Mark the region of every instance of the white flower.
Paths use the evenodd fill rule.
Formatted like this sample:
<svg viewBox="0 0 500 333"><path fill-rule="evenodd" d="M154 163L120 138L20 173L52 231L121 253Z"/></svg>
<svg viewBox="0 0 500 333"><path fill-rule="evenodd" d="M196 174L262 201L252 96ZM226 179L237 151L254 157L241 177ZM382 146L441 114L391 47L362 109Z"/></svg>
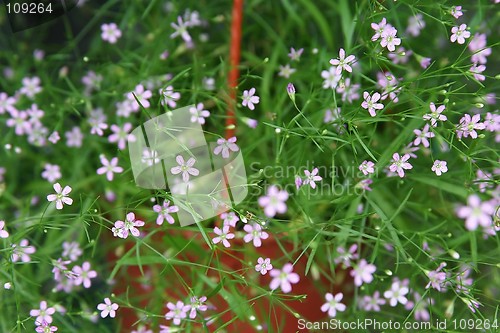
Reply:
<svg viewBox="0 0 500 333"><path fill-rule="evenodd" d="M229 158L230 152L231 151L235 152L239 150L239 147L234 143L237 141L237 137L232 137L227 140L221 138L217 140L217 145L218 145L214 150L214 155L219 155L222 151L222 157L225 158Z"/></svg>

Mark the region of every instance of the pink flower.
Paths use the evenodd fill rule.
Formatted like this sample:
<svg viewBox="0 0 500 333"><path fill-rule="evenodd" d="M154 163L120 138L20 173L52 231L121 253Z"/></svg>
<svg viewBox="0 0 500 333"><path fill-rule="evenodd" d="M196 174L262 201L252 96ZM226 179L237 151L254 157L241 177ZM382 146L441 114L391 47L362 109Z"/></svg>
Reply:
<svg viewBox="0 0 500 333"><path fill-rule="evenodd" d="M27 112L25 111L24 111L13 110L9 112L11 118L7 119L6 124L9 127L15 127L15 131L16 135L20 136L29 133L31 130L31 123L27 120L28 116Z"/></svg>
<svg viewBox="0 0 500 333"><path fill-rule="evenodd" d="M362 163L359 167L359 169L364 175L373 174L375 170L374 169L375 164L371 161L364 160Z"/></svg>
<svg viewBox="0 0 500 333"><path fill-rule="evenodd" d="M5 227L5 221L1 220L0 221L0 238L5 238L9 237L9 233L4 229Z"/></svg>
<svg viewBox="0 0 500 333"><path fill-rule="evenodd" d="M343 297L343 293L337 293L334 297L334 295L330 293L326 293L325 298L327 302L322 305L321 307L321 311L324 312L328 312L329 317L333 318L336 317L337 311L341 312L345 312L346 308L345 304L341 303L341 301Z"/></svg>
<svg viewBox="0 0 500 333"><path fill-rule="evenodd" d="M49 324L52 323L53 319L52 316L55 312L55 308L47 306L47 302L45 301L41 301L40 304L40 308L38 309L32 309L30 312L30 316L35 317L36 317L35 321L40 323L45 322Z"/></svg>
<svg viewBox="0 0 500 333"><path fill-rule="evenodd" d="M189 108L189 112L191 113L191 122L194 123L198 123L202 125L205 124L205 118L207 118L210 116L210 112L208 110L204 110L204 106L203 103L198 103L195 108L194 106Z"/></svg>
<svg viewBox="0 0 500 333"><path fill-rule="evenodd" d="M14 105L17 101L15 97L10 97L4 92L0 92L0 114L4 114L6 110L8 113L13 112L17 111L17 110Z"/></svg>
<svg viewBox="0 0 500 333"><path fill-rule="evenodd" d="M390 306L395 307L399 302L403 305L405 305L408 301L405 295L407 295L409 291L409 288L402 283L402 282L398 280L394 280L391 286L390 290L385 291L384 293L384 297L389 300Z"/></svg>
<svg viewBox="0 0 500 333"><path fill-rule="evenodd" d="M468 206L462 206L458 208L457 212L457 216L460 218L465 219L465 227L470 231L476 230L479 225L483 227L488 227L492 225L492 217L495 211L495 206L488 201L482 202L478 196L474 194L469 196L467 200Z"/></svg>
<svg viewBox="0 0 500 333"><path fill-rule="evenodd" d="M42 177L48 181L53 184L55 181L59 180L62 176L60 171L60 167L58 165L54 165L47 163L46 163L44 167L45 168L41 175Z"/></svg>
<svg viewBox="0 0 500 333"><path fill-rule="evenodd" d="M83 135L80 129L81 128L74 126L71 131L67 131L65 134L66 138L66 145L69 147L76 147L78 148L82 146Z"/></svg>
<svg viewBox="0 0 500 333"><path fill-rule="evenodd" d="M196 317L197 311L204 312L208 309L207 305L203 304L207 299L206 295L199 298L195 296L194 296L189 300L191 301L190 308L190 313L189 318L193 319Z"/></svg>
<svg viewBox="0 0 500 333"><path fill-rule="evenodd" d="M410 154L405 154L402 158L399 154L395 153L394 152L392 163L389 168L391 172L397 172L399 176L399 177L403 178L405 174L404 170L408 170L413 168L413 166L408 162L407 162L410 158Z"/></svg>
<svg viewBox="0 0 500 333"><path fill-rule="evenodd" d="M114 318L116 315L116 310L120 307L115 303L111 303L110 299L109 298L105 298L103 303L98 304L97 307L98 310L101 311L101 317L104 318L108 316L108 314L110 318Z"/></svg>
<svg viewBox="0 0 500 333"><path fill-rule="evenodd" d="M446 109L444 105L439 106L436 110L436 108L435 104L431 102L430 107L431 113L427 114L426 113L423 117L424 120L430 120L432 128L437 126L437 121L446 121L447 117L441 113Z"/></svg>
<svg viewBox="0 0 500 333"><path fill-rule="evenodd" d="M58 327L54 326L52 326L48 323L45 321L40 322L36 321L35 323L37 326L35 330L38 333L47 333L56 332L58 329Z"/></svg>
<svg viewBox="0 0 500 333"><path fill-rule="evenodd" d="M227 212L220 214L220 218L223 219L224 226L228 225L229 226L236 227L236 223L240 220L238 216L233 212L227 213Z"/></svg>
<svg viewBox="0 0 500 333"><path fill-rule="evenodd" d="M383 18L381 22L377 24L375 23L371 23L371 27L374 31L375 29L375 33L372 37L371 40L374 41L378 40L381 36L384 31L389 28L392 27L389 23L388 25L385 18Z"/></svg>
<svg viewBox="0 0 500 333"><path fill-rule="evenodd" d="M500 131L500 114L496 114L488 112L486 115L484 122L485 128L485 130L492 132L496 132Z"/></svg>
<svg viewBox="0 0 500 333"><path fill-rule="evenodd" d="M447 172L448 170L446 161L436 160L435 160L433 165L431 168L432 171L436 173L437 176L439 176L442 174Z"/></svg>
<svg viewBox="0 0 500 333"><path fill-rule="evenodd" d="M290 49L290 54L289 52L288 57L293 61L300 61L300 58L304 50L303 48L296 50L292 47Z"/></svg>
<svg viewBox="0 0 500 333"><path fill-rule="evenodd" d="M36 248L34 246L30 246L28 240L26 239L22 239L19 244L12 244L12 248L13 248L12 252L11 259L12 262L16 262L20 260L23 262L28 262L31 260L30 255L36 252Z"/></svg>
<svg viewBox="0 0 500 333"><path fill-rule="evenodd" d="M380 43L382 47L387 47L388 50L392 52L395 50L395 46L397 46L401 44L401 39L396 37L397 31L398 30L393 27L389 27L391 28L384 29L384 30L381 34L382 39Z"/></svg>
<svg viewBox="0 0 500 333"><path fill-rule="evenodd" d="M420 35L420 30L422 30L426 25L424 20L422 14L419 13L414 16L411 16L408 21L408 24L406 32L415 37L419 35Z"/></svg>
<svg viewBox="0 0 500 333"><path fill-rule="evenodd" d="M101 27L101 32L102 30L101 36L102 40L106 41L112 44L116 43L119 38L120 38L122 34L120 30L116 24L114 23L111 23L107 24L103 24Z"/></svg>
<svg viewBox="0 0 500 333"><path fill-rule="evenodd" d="M76 242L63 242L62 246L63 248L62 256L68 258L72 261L76 261L82 254L83 253L79 246L80 245Z"/></svg>
<svg viewBox="0 0 500 333"><path fill-rule="evenodd" d="M123 151L126 147L126 143L127 141L131 142L135 142L136 138L133 134L129 134L132 129L132 124L127 122L123 126L123 128L121 128L117 125L112 124L110 128L113 133L108 137L108 141L112 143L118 142L118 148Z"/></svg>
<svg viewBox="0 0 500 333"><path fill-rule="evenodd" d="M137 227L144 226L144 222L140 220L136 220L135 213L131 212L126 215L126 220L124 221L119 220L115 222L113 230L114 235L124 239L128 237L130 231L133 236L138 237L140 236L140 232Z"/></svg>
<svg viewBox="0 0 500 333"><path fill-rule="evenodd" d="M101 168L97 169L97 174L101 175L105 173L108 181L112 181L114 176L114 173L119 173L123 172L123 168L118 166L118 157L113 157L109 162L107 159L104 155L100 155L100 159L103 166Z"/></svg>
<svg viewBox="0 0 500 333"><path fill-rule="evenodd" d="M445 272L440 272L445 266L446 268L446 262L445 264L444 262L439 265L437 269L433 271L429 271L427 274L429 281L425 288L427 289L431 287L441 292L445 292L445 281L447 276Z"/></svg>
<svg viewBox="0 0 500 333"><path fill-rule="evenodd" d="M358 92L360 87L360 84L351 84L351 80L350 78L346 78L336 89L337 93L341 93L342 95L342 101L352 103L353 100L358 100L360 96Z"/></svg>
<svg viewBox="0 0 500 333"><path fill-rule="evenodd" d="M358 248L357 244L352 244L347 251L342 247L338 247L337 250L337 256L334 260L334 263L338 265L338 264L342 263L345 268L351 267L351 260L355 260L358 259L359 255L357 253L357 248Z"/></svg>
<svg viewBox="0 0 500 333"><path fill-rule="evenodd" d="M50 136L49 135L48 139L52 144L56 144L60 139L59 133L57 131L53 131L55 132L52 132Z"/></svg>
<svg viewBox="0 0 500 333"><path fill-rule="evenodd" d="M255 95L256 91L255 87L250 89L251 90L244 90L242 99L243 97L242 105L249 108L250 110L254 110L255 108L254 104L258 104L260 101L260 97Z"/></svg>
<svg viewBox="0 0 500 333"><path fill-rule="evenodd" d="M254 225L246 224L244 227L244 231L248 233L244 236L244 241L247 243L252 241L253 240L254 247L260 247L262 244L261 240L264 239L264 240L268 238L269 236L267 232L263 231L261 225L256 223L252 224Z"/></svg>
<svg viewBox="0 0 500 333"><path fill-rule="evenodd" d="M471 63L487 64L487 57L491 55L492 49L486 47L487 43L486 34L476 33L473 37L468 45L469 50L474 53L471 57Z"/></svg>
<svg viewBox="0 0 500 333"><path fill-rule="evenodd" d="M54 183L53 187L56 192L56 194L51 194L47 196L47 201L51 202L56 201L56 209L60 210L63 208L63 204L70 205L72 205L73 201L73 199L69 198L68 195L72 190L71 186L66 186L65 185L64 190L59 183Z"/></svg>
<svg viewBox="0 0 500 333"><path fill-rule="evenodd" d="M413 142L414 146L418 146L422 143L424 147L429 147L430 145L428 138L429 139L435 137L434 133L429 131L429 124L426 124L422 130L416 129L415 128L414 133L416 136L415 140Z"/></svg>
<svg viewBox="0 0 500 333"><path fill-rule="evenodd" d="M268 188L266 196L261 196L258 200L259 205L264 208L264 212L267 217L274 217L277 213L284 214L287 210L286 202L289 196L288 192L284 190L282 191L275 185L273 185Z"/></svg>
<svg viewBox="0 0 500 333"><path fill-rule="evenodd" d="M375 92L371 97L369 93L365 91L363 94L364 100L361 105L364 109L367 109L370 115L370 116L375 117L376 115L376 110L380 110L383 109L384 105L380 103L376 103L380 100L381 96L378 92Z"/></svg>
<svg viewBox="0 0 500 333"><path fill-rule="evenodd" d="M255 269L258 273L259 271L261 275L266 275L267 272L273 269L270 258L263 259L262 257L259 257L257 261L257 266L256 264Z"/></svg>
<svg viewBox="0 0 500 333"><path fill-rule="evenodd" d="M380 293L379 291L375 291L373 295L374 296L364 296L363 299L362 303L363 305L363 309L366 311L372 311L379 312L380 310L380 306L386 304L386 303L385 299L381 298L380 297Z"/></svg>
<svg viewBox="0 0 500 333"><path fill-rule="evenodd" d="M457 137L459 138L471 136L471 138L476 139L478 135L476 130L481 130L485 129L485 124L480 122L480 114L475 114L472 118L469 114L465 114L460 120L459 124L457 128Z"/></svg>
<svg viewBox="0 0 500 333"><path fill-rule="evenodd" d="M166 200L165 200L162 206L158 205L153 206L153 210L157 213L158 213L158 216L156 221L157 225L162 225L165 219L169 224L174 224L175 221L174 218L169 214L174 213L179 211L178 207L174 205L170 206L170 201Z"/></svg>
<svg viewBox="0 0 500 333"><path fill-rule="evenodd" d="M144 85L140 84L136 86L134 91L130 92L126 95L127 99L131 101L132 110L137 111L139 110L141 105L145 108L149 108L150 107L150 103L148 99L152 97L152 92L149 90L145 90Z"/></svg>
<svg viewBox="0 0 500 333"><path fill-rule="evenodd" d="M182 173L182 177L184 182L187 183L189 180L190 175L194 176L198 176L199 174L199 170L193 167L196 161L193 157L189 158L187 162L186 163L181 155L177 155L176 160L179 166L173 167L170 170L173 175L176 175Z"/></svg>
<svg viewBox="0 0 500 333"><path fill-rule="evenodd" d="M345 52L343 48L341 48L339 52L339 58L337 59L331 59L329 62L331 65L336 66L336 70L335 74L338 76L341 74L343 69L350 73L352 72L352 68L349 64L355 61L355 57L354 55L350 55L346 57L345 56Z"/></svg>
<svg viewBox="0 0 500 333"><path fill-rule="evenodd" d="M463 44L465 43L465 39L469 38L471 34L467 29L467 25L466 24L462 24L458 27L456 26L451 29L452 34L450 37L450 41L453 42L458 42L459 44Z"/></svg>
<svg viewBox="0 0 500 333"><path fill-rule="evenodd" d="M451 11L452 12L450 12L453 17L457 19L461 16L463 15L462 8L462 6L452 6Z"/></svg>
<svg viewBox="0 0 500 333"><path fill-rule="evenodd" d="M42 91L42 87L41 89L40 84L41 83L40 78L35 76L36 77L26 77L22 79L22 82L23 86L20 90L20 93L23 94L29 98L32 99L36 96L35 95Z"/></svg>
<svg viewBox="0 0 500 333"><path fill-rule="evenodd" d="M364 283L371 283L373 280L373 274L376 270L376 266L372 264L368 264L366 260L362 258L358 264L359 265L354 265L354 268L350 273L351 276L354 277L354 281L355 285L359 287L360 286Z"/></svg>
<svg viewBox="0 0 500 333"><path fill-rule="evenodd" d="M182 319L186 318L187 314L191 307L188 305L184 305L185 304L181 301L177 301L177 303L176 304L169 302L165 305L170 311L164 315L167 320L172 320L173 318L173 323L176 325L180 325Z"/></svg>
<svg viewBox="0 0 500 333"><path fill-rule="evenodd" d="M188 21L184 22L181 16L177 16L177 24L175 23L171 23L171 27L175 30L170 36L171 40L179 36L187 43L191 43L192 39L187 30L190 26L190 22Z"/></svg>
<svg viewBox="0 0 500 333"><path fill-rule="evenodd" d="M341 75L337 75L336 73L337 71L336 67L331 66L328 71L324 69L321 73L321 77L324 79L323 86L324 89L335 89L337 86L341 78Z"/></svg>
<svg viewBox="0 0 500 333"><path fill-rule="evenodd" d="M168 86L164 89L160 90L160 93L163 97L162 101L161 99L161 104L165 106L166 105L167 105L171 108L175 108L177 104L176 105L176 101L180 99L181 95L179 92L175 92L173 86Z"/></svg>
<svg viewBox="0 0 500 333"><path fill-rule="evenodd" d="M487 68L483 65L481 65L473 64L473 65L469 70L473 75L474 78L479 81L483 81L485 80L485 76L482 74L481 73Z"/></svg>
<svg viewBox="0 0 500 333"><path fill-rule="evenodd" d="M65 274L66 277L71 278L73 277L73 273L68 270L67 265L71 263L71 261L67 260L63 260L62 258L58 258L58 260L52 260L52 265L54 266L52 270L52 272L54 275L54 280L60 282L62 277L62 274Z"/></svg>
<svg viewBox="0 0 500 333"><path fill-rule="evenodd" d="M294 73L296 72L296 69L292 68L291 68L289 64L284 65L286 66L279 65L279 69L278 76L283 77L287 79Z"/></svg>
<svg viewBox="0 0 500 333"><path fill-rule="evenodd" d="M270 275L273 279L270 284L270 289L275 291L279 286L283 292L287 293L291 292L292 288L292 284L297 284L300 280L300 276L296 273L293 272L293 265L290 263L288 263L283 266L282 270L277 269L273 269L270 271Z"/></svg>
<svg viewBox="0 0 500 333"><path fill-rule="evenodd" d="M83 284L84 288L90 288L91 284L91 279L96 278L97 276L97 272L93 270L91 270L91 266L89 262L84 262L81 267L77 265L73 267L72 271L76 276L74 280L73 281L76 286Z"/></svg>
<svg viewBox="0 0 500 333"><path fill-rule="evenodd" d="M217 236L212 239L212 240L214 244L218 244L220 241L226 248L230 247L230 243L229 243L228 239L232 239L236 236L234 234L229 232L229 225L226 225L221 229L217 227L214 228L214 232Z"/></svg>
<svg viewBox="0 0 500 333"><path fill-rule="evenodd" d="M421 67L425 69L430 65L432 59L427 57L422 57L419 62Z"/></svg>
<svg viewBox="0 0 500 333"><path fill-rule="evenodd" d="M314 182L321 181L322 179L322 177L318 175L319 170L317 169L319 168L314 168L311 172L307 170L304 170L305 175L306 177L303 182L303 185L305 185L309 184L311 188L315 189L316 187L316 183Z"/></svg>
<svg viewBox="0 0 500 333"><path fill-rule="evenodd" d="M227 140L223 138L219 138L217 141L217 145L218 145L214 150L214 155L219 155L222 151L222 157L226 159L227 158L229 158L230 152L231 151L235 152L239 151L239 147L234 143L238 140L237 139L236 137L232 137Z"/></svg>

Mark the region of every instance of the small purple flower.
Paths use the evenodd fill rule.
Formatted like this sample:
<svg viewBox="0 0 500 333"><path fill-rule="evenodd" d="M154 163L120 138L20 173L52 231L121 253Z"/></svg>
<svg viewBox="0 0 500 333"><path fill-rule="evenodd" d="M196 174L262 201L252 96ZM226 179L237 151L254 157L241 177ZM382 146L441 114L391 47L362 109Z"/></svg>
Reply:
<svg viewBox="0 0 500 333"><path fill-rule="evenodd" d="M460 120L459 124L457 128L457 136L459 139L470 136L471 138L476 139L478 135L476 130L483 130L487 126L480 122L480 114L475 114L472 118L469 114L465 114Z"/></svg>
<svg viewBox="0 0 500 333"><path fill-rule="evenodd" d="M415 140L413 142L414 146L419 146L421 143L424 147L429 148L430 144L428 139L435 137L434 133L429 131L430 127L427 123L422 130L416 129L415 128L414 133L416 136Z"/></svg>
<svg viewBox="0 0 500 333"><path fill-rule="evenodd" d="M20 260L23 262L28 262L31 260L30 255L36 252L36 248L34 246L30 246L28 241L27 239L23 239L18 243L20 244L12 244L13 251L11 256L11 260L12 262L16 262Z"/></svg>
<svg viewBox="0 0 500 333"><path fill-rule="evenodd" d="M375 291L373 295L374 296L364 296L363 299L362 303L363 305L363 309L366 311L372 311L379 312L380 310L380 306L386 304L386 303L385 299L381 298L380 297L380 293L379 291Z"/></svg>
<svg viewBox="0 0 500 333"><path fill-rule="evenodd" d="M261 196L258 200L259 205L264 208L264 212L267 217L274 217L278 213L282 214L287 211L287 207L286 202L289 196L288 192L284 190L282 191L275 185L273 185L268 188L266 196Z"/></svg>
<svg viewBox="0 0 500 333"><path fill-rule="evenodd" d="M321 307L321 311L324 312L328 312L329 317L333 318L336 317L337 311L341 312L345 312L346 308L345 304L341 303L341 301L343 297L343 293L337 293L334 297L334 295L330 293L326 293L325 298L327 302L322 305Z"/></svg>
<svg viewBox="0 0 500 333"><path fill-rule="evenodd" d="M41 323L45 322L49 324L53 322L52 316L55 312L55 308L47 306L47 302L45 301L41 301L40 304L40 308L38 309L32 309L30 312L30 316L35 317L36 317L35 321Z"/></svg>
<svg viewBox="0 0 500 333"><path fill-rule="evenodd" d="M400 156L398 153L394 153L392 163L389 168L391 172L397 172L399 176L399 177L403 178L405 175L405 171L403 170L408 170L413 168L413 166L408 162L407 162L410 158L410 154L405 154L404 156Z"/></svg>
<svg viewBox="0 0 500 333"><path fill-rule="evenodd" d="M179 165L175 167L172 167L170 171L174 175L176 175L182 173L182 179L186 184L189 180L190 175L194 176L198 176L199 174L199 170L193 167L196 161L193 157L190 158L185 162L183 157L181 155L177 155L176 157L176 161Z"/></svg>
<svg viewBox="0 0 500 333"><path fill-rule="evenodd" d="M481 73L485 71L486 67L487 66L481 65L478 66L475 62L473 65L474 66L471 66L469 70L473 75L474 78L479 81L483 81L485 80L485 76L482 74Z"/></svg>
<svg viewBox="0 0 500 333"><path fill-rule="evenodd" d="M111 301L109 298L105 298L103 303L98 304L97 307L98 310L101 311L101 317L104 318L108 316L108 314L110 318L114 318L116 315L116 310L120 307L115 303L111 303Z"/></svg>
<svg viewBox="0 0 500 333"><path fill-rule="evenodd" d="M257 266L256 264L255 269L258 273L259 271L261 275L266 275L267 272L273 269L270 258L263 259L262 257L259 257L257 261Z"/></svg>
<svg viewBox="0 0 500 333"><path fill-rule="evenodd" d="M397 46L401 44L401 39L396 37L397 31L398 30L391 26L391 27L384 29L384 30L381 34L381 39L382 37L380 44L382 47L387 47L388 50L392 52L395 50L395 46Z"/></svg>
<svg viewBox="0 0 500 333"><path fill-rule="evenodd" d="M62 186L58 183L53 184L54 191L55 189L56 194L53 194L47 195L47 201L51 202L55 201L56 203L56 209L60 210L63 208L63 204L70 205L72 205L73 201L74 200L68 197L68 196L72 189L70 186L65 186L63 190Z"/></svg>
<svg viewBox="0 0 500 333"><path fill-rule="evenodd" d="M322 177L318 175L319 170L317 169L319 168L314 168L311 172L307 170L304 170L305 175L306 177L303 182L303 185L305 185L309 184L311 188L315 189L316 187L316 183L314 183L322 180Z"/></svg>
<svg viewBox="0 0 500 333"><path fill-rule="evenodd" d="M163 97L162 101L161 99L161 104L165 106L166 105L167 105L171 108L175 108L177 104L176 101L180 99L181 95L179 92L175 92L173 86L168 86L164 89L160 89L160 93Z"/></svg>
<svg viewBox="0 0 500 333"><path fill-rule="evenodd" d="M119 38L120 38L122 34L120 30L116 24L114 23L110 23L108 24L103 24L101 27L102 32L101 35L102 40L106 41L112 44L116 43Z"/></svg>
<svg viewBox="0 0 500 333"><path fill-rule="evenodd" d="M35 323L37 326L35 330L38 333L47 333L56 332L58 329L59 328L55 326L51 326L49 322L43 321L42 322L36 321Z"/></svg>
<svg viewBox="0 0 500 333"><path fill-rule="evenodd" d="M372 174L375 172L374 168L375 164L371 161L364 160L366 161L361 162L363 163L359 166L359 170L365 175Z"/></svg>
<svg viewBox="0 0 500 333"><path fill-rule="evenodd" d="M357 252L357 248L358 248L357 244L352 244L347 251L342 247L338 247L337 250L337 256L334 260L334 263L338 265L338 264L342 263L345 269L346 268L351 267L351 260L356 260L360 257L359 256Z"/></svg>
<svg viewBox="0 0 500 333"><path fill-rule="evenodd" d="M204 106L203 103L198 103L195 108L194 106L189 108L189 112L191 113L191 122L194 123L198 123L202 125L205 124L206 120L204 120L210 116L210 112L208 110L204 110Z"/></svg>
<svg viewBox="0 0 500 333"><path fill-rule="evenodd" d="M124 239L128 237L130 231L133 236L138 237L140 236L140 232L137 227L144 226L144 222L140 220L136 220L135 213L131 212L126 215L126 220L124 221L119 220L114 223L113 231L114 235Z"/></svg>
<svg viewBox="0 0 500 333"><path fill-rule="evenodd" d="M354 62L355 58L355 56L354 55L350 55L346 57L345 50L342 48L340 48L339 53L339 57L336 59L331 59L329 62L331 65L336 66L336 71L335 73L338 77L342 72L342 70L346 70L346 71L351 73L353 68L349 65Z"/></svg>
<svg viewBox="0 0 500 333"><path fill-rule="evenodd" d="M1 220L0 220L0 238L7 238L9 237L9 233L5 230L5 221Z"/></svg>
<svg viewBox="0 0 500 333"><path fill-rule="evenodd" d="M289 52L288 57L293 61L300 61L300 58L304 50L303 48L296 50L292 47L290 49L290 54Z"/></svg>
<svg viewBox="0 0 500 333"><path fill-rule="evenodd" d="M253 243L254 247L260 247L262 244L262 239L266 240L269 236L268 232L263 231L261 225L257 223L255 223L251 225L247 223L244 227L244 231L248 233L244 236L244 241L247 243L251 242L253 239Z"/></svg>
<svg viewBox="0 0 500 333"><path fill-rule="evenodd" d="M227 248L231 246L228 240L232 239L236 236L234 234L229 232L230 225L226 225L221 229L217 227L214 228L214 232L217 236L212 239L212 240L214 244L218 244L220 242Z"/></svg>
<svg viewBox="0 0 500 333"><path fill-rule="evenodd" d="M351 276L354 277L354 281L355 285L359 287L360 286L364 283L371 283L373 280L373 274L376 270L376 266L372 264L367 263L366 259L361 259L359 263L356 265L354 265L354 269L350 271Z"/></svg>
<svg viewBox="0 0 500 333"><path fill-rule="evenodd" d="M437 176L439 176L442 174L447 172L448 170L446 161L436 160L435 160L433 165L431 168L432 171L436 173Z"/></svg>
<svg viewBox="0 0 500 333"><path fill-rule="evenodd" d="M260 101L260 97L255 95L256 91L255 87L250 89L251 90L245 90L243 93L243 100L242 105L249 108L250 110L254 110L255 108L254 104L258 104Z"/></svg>
<svg viewBox="0 0 500 333"><path fill-rule="evenodd" d="M292 284L297 284L300 280L300 276L296 273L293 272L293 265L290 263L288 263L283 266L282 270L277 269L273 269L270 271L270 275L273 279L270 284L270 290L276 290L279 286L283 292L287 293L291 292L292 288Z"/></svg>
<svg viewBox="0 0 500 333"><path fill-rule="evenodd" d="M462 6L452 6L451 9L450 14L456 19L463 15L462 8Z"/></svg>
<svg viewBox="0 0 500 333"><path fill-rule="evenodd" d="M108 160L105 156L101 154L100 157L101 162L103 166L96 170L98 175L106 174L106 177L108 181L112 181L114 176L114 173L119 173L123 172L123 168L119 166L118 165L118 158L114 157L110 160Z"/></svg>
<svg viewBox="0 0 500 333"><path fill-rule="evenodd" d="M97 276L97 272L93 270L91 270L91 266L89 262L84 262L81 267L79 266L74 266L72 270L75 275L75 279L73 281L76 286L83 284L84 288L90 288L91 284L91 279L96 278Z"/></svg>
<svg viewBox="0 0 500 333"><path fill-rule="evenodd" d="M467 29L467 25L465 24L461 24L460 26L456 26L451 29L452 34L450 37L450 41L453 42L458 42L458 44L463 44L465 43L465 39L469 38L471 34Z"/></svg>
<svg viewBox="0 0 500 333"><path fill-rule="evenodd" d="M178 212L179 208L178 207L174 205L170 206L170 201L166 200L165 200L162 206L158 205L153 205L153 209L157 214L158 212L158 216L156 221L157 225L162 225L165 219L169 224L174 224L175 222L174 218L169 214L173 213Z"/></svg>
<svg viewBox="0 0 500 333"><path fill-rule="evenodd" d="M135 136L133 134L129 134L132 129L132 124L130 123L125 123L121 129L118 125L113 125L112 124L110 128L113 133L108 137L108 141L112 143L117 143L120 150L124 150L126 147L126 141L131 142L135 142L136 140Z"/></svg>
<svg viewBox="0 0 500 333"><path fill-rule="evenodd" d="M197 311L204 312L208 309L208 306L204 304L206 302L207 298L206 296L203 296L199 298L195 296L194 296L189 300L191 301L189 318L193 319L197 316Z"/></svg>
<svg viewBox="0 0 500 333"><path fill-rule="evenodd" d="M399 303L403 304L404 306L408 301L408 300L405 296L409 293L409 288L402 283L402 282L398 280L394 280L392 284L390 289L384 292L384 297L389 300L389 302L390 306L394 307Z"/></svg>
<svg viewBox="0 0 500 333"><path fill-rule="evenodd" d="M170 311L164 315L167 320L173 320L174 325L180 325L182 319L186 318L187 314L191 307L188 305L184 305L183 301L177 301L177 303L176 304L169 302L165 305Z"/></svg>
<svg viewBox="0 0 500 333"><path fill-rule="evenodd" d="M381 103L376 103L380 100L381 96L378 92L375 92L371 97L369 93L365 91L363 95L364 100L361 105L364 109L367 109L371 117L375 117L376 115L376 110L381 110L385 106Z"/></svg>
<svg viewBox="0 0 500 333"><path fill-rule="evenodd" d="M495 211L495 206L488 201L482 202L478 196L474 194L468 197L467 201L469 205L459 207L457 211L457 216L460 218L465 219L465 226L467 230L472 231L476 230L480 226L484 227L488 227L492 225L492 217Z"/></svg>
<svg viewBox="0 0 500 333"><path fill-rule="evenodd" d="M446 268L446 263L442 262L438 267L437 269L433 271L429 271L427 274L429 281L425 288L427 289L431 287L441 292L445 292L445 281L447 276L445 272L441 272L441 271L445 266Z"/></svg>
<svg viewBox="0 0 500 333"><path fill-rule="evenodd" d="M446 121L447 117L441 113L445 110L445 105L442 105L437 108L436 108L435 104L431 102L430 107L431 113L427 114L426 113L423 117L424 120L430 120L432 128L437 126L437 121Z"/></svg>
<svg viewBox="0 0 500 333"><path fill-rule="evenodd" d="M239 148L236 144L237 139L236 137L232 137L227 140L223 138L219 138L217 141L217 145L218 145L214 150L214 155L219 155L222 151L222 157L226 159L227 158L229 158L230 152L231 151L235 152L240 150L239 149Z"/></svg>
<svg viewBox="0 0 500 333"><path fill-rule="evenodd" d="M220 215L220 217L223 221L225 227L227 225L229 226L236 227L236 223L241 220L239 218L234 212L228 212L230 213L225 212Z"/></svg>

